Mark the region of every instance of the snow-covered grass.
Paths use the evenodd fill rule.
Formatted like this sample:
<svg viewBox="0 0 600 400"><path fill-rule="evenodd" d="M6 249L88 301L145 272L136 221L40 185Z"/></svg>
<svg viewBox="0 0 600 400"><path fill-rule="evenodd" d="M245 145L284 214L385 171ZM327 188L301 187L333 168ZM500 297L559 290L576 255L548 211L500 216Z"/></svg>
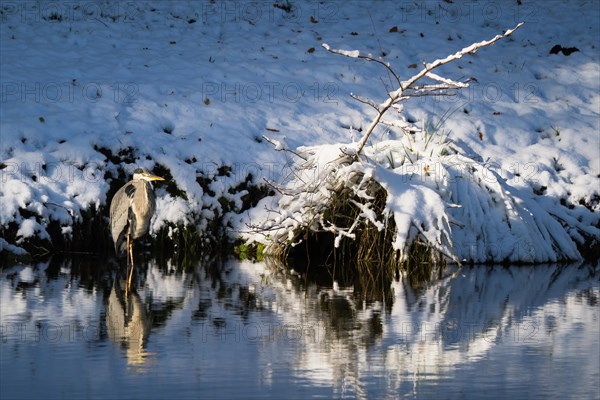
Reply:
<svg viewBox="0 0 600 400"><path fill-rule="evenodd" d="M1 94L0 121L0 218L3 251L25 246L28 239L72 234L72 230L90 208L104 210L114 189L136 165L170 173L174 185L157 187L157 213L151 232L192 224L204 231L215 221L241 229L250 221L250 214L238 212L249 204L244 192L264 178L278 182L290 172L288 155L273 150L262 138L263 134L291 149L350 142L372 119L370 106L354 101L348 93L378 100L389 89L389 77L381 67L333 56L320 46L325 41L335 48L357 49L384 57L402 77L411 76L419 65L525 21L525 25L509 39L445 67L443 74L457 80L476 77L469 88L454 96L416 99L404 113L408 120L420 124L446 116L442 127L462 154L488 167L478 173L497 172L520 200L516 213L535 204L570 228L572 238L584 229L597 235L600 164L599 113L599 9L592 0L569 2L404 2L388 1L314 2L292 1L289 13L283 1L278 8L271 2L120 2L100 1L66 2L2 2L0 9ZM473 239L478 253L503 246L495 240L517 240L500 232L483 239L469 234L466 226L463 246ZM579 49L569 55L548 53L556 44ZM428 190L439 175L422 178L419 190ZM393 130L380 133L385 140L400 139ZM375 136L367 146L383 146L386 142ZM48 229L55 220L61 229Z"/></svg>

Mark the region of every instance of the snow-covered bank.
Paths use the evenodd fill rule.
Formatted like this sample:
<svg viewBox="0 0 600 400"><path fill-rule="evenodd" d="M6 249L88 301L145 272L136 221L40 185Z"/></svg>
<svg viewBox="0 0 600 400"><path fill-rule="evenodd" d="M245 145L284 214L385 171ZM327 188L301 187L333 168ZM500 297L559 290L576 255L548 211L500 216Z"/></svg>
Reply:
<svg viewBox="0 0 600 400"><path fill-rule="evenodd" d="M291 2L292 11L269 2L2 2L0 34L1 83L0 159L1 163L0 226L15 230L13 246L30 237L47 238L49 220L58 220L66 236L85 209L106 204L111 182L123 167L129 172L137 165L167 168L181 192L168 194L166 188L158 188L157 216L152 227L154 233L167 223L198 223L202 229L223 210L223 199L239 209L243 191L228 193L250 174L255 182L283 177L288 160L261 139L263 133L292 147L349 142L352 134L370 123L371 109L349 98L349 92L379 100L389 77L378 66L343 60L324 51L320 46L324 41L337 48L359 49L384 56L403 77L410 76L418 65L498 33L522 20L527 23L511 38L444 68L445 77L477 77L469 89L454 97L426 98L407 105L406 117L417 122L438 121L446 115L443 126L455 144L505 173L512 185L537 197L536 201L564 220L598 226L600 159L599 117L600 85L598 8L594 1L558 2L354 2ZM549 53L557 45L579 51ZM246 214L235 218L237 224L247 222Z"/></svg>

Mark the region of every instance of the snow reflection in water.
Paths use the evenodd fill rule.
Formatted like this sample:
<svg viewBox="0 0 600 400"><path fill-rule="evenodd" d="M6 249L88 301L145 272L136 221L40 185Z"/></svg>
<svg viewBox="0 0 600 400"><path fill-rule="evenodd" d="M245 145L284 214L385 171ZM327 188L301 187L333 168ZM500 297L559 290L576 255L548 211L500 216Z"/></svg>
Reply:
<svg viewBox="0 0 600 400"><path fill-rule="evenodd" d="M479 267L450 271L435 282L414 284L405 279L392 284L393 294L385 302L359 300L352 290L308 283L300 275L246 262L206 262L186 271L152 262L141 268L134 292L126 301L112 264L102 265L90 259L3 268L0 280L1 353L0 397L56 398L122 397L131 398L166 398L176 393L181 398L308 398L317 396L340 398L522 397L526 396L599 397L599 268L586 265L519 267Z"/></svg>

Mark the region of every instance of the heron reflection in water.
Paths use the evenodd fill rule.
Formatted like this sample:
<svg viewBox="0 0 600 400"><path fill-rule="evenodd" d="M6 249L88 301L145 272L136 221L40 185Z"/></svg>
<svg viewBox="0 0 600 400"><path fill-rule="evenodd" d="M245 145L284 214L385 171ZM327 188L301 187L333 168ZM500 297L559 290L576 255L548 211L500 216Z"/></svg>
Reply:
<svg viewBox="0 0 600 400"><path fill-rule="evenodd" d="M115 280L109 296L106 308L106 321L108 337L116 343L121 344L126 350L127 363L131 366L143 366L153 354L146 351L146 342L151 329L152 321L151 313L135 290L131 291L128 295L123 296L119 280Z"/></svg>
<svg viewBox="0 0 600 400"><path fill-rule="evenodd" d="M163 178L152 174L145 168L138 168L134 171L132 180L127 183L118 190L111 201L110 210L110 222L111 232L114 243L117 256L127 252L129 270L126 288L126 294L130 289L134 266L133 253L133 240L137 239L143 236L148 232L150 222L155 210L155 196L153 190L152 181L157 181L164 180Z"/></svg>

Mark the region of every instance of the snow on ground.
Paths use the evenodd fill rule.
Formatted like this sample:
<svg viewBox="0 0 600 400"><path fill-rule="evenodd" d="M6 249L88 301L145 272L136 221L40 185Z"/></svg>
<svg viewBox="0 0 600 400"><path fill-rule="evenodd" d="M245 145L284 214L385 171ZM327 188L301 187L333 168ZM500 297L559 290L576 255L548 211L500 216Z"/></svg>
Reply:
<svg viewBox="0 0 600 400"><path fill-rule="evenodd" d="M600 164L600 126L599 8L595 1L521 1L494 2L292 1L292 12L287 12L283 1L196 2L174 1L148 2L73 1L65 2L1 2L0 47L0 174L0 226L16 223L19 231L16 243L1 242L3 251L31 236L45 237L49 219L59 220L66 234L83 209L107 203L111 176L117 176L118 160L107 158L106 151L121 156L129 173L138 165L152 168L159 164L167 168L188 199L173 198L160 188L154 232L166 222L189 222L192 211L206 220L221 208L217 199L251 172L255 181L280 178L288 159L261 138L263 134L292 149L299 146L349 142L372 120L372 109L349 98L349 92L383 102L390 80L382 66L332 55L320 46L325 42L335 48L383 55L403 79L412 75L420 64L438 59L476 41L487 39L525 20L526 24L511 37L441 69L443 76L457 79L472 77L477 79L457 97L421 98L406 105L406 116L417 121L438 121L447 116L442 126L456 145L504 171L511 184L547 194L547 206L560 209L557 214L595 224L599 220L578 204L582 199L598 211ZM213 178L221 165L231 166L231 175L217 180L206 194L195 177ZM549 54L555 45L577 50Z"/></svg>

